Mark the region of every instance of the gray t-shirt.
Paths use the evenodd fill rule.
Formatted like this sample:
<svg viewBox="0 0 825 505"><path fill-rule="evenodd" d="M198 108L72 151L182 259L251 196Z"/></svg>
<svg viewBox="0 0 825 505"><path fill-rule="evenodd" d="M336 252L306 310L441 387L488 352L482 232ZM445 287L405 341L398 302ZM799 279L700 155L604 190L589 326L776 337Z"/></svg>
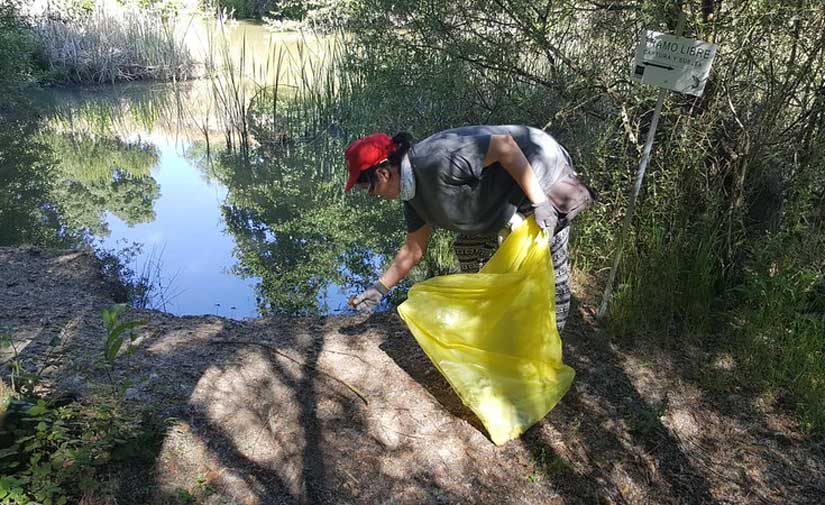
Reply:
<svg viewBox="0 0 825 505"><path fill-rule="evenodd" d="M489 149L491 136L507 134L512 136L530 162L542 188L547 192L566 170L573 172L566 152L552 137L540 129L524 126L508 125L504 126L470 126L441 131L413 145L408 154L415 179L415 196L404 203L406 227L409 232L415 231L427 224L465 234L484 234L495 233L503 227L517 210L524 211L530 209L530 203L523 191L506 170L497 163L484 168L483 161Z"/></svg>

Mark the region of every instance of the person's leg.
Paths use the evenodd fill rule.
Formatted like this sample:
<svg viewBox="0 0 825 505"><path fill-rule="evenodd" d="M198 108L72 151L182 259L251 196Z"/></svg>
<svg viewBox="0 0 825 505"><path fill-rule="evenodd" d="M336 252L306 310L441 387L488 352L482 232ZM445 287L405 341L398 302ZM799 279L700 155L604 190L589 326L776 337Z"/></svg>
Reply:
<svg viewBox="0 0 825 505"><path fill-rule="evenodd" d="M569 225L554 235L550 240L550 244L555 278L556 323L559 333L561 333L565 325L569 313L571 301L570 278L569 259L568 255Z"/></svg>
<svg viewBox="0 0 825 505"><path fill-rule="evenodd" d="M555 297L557 330L561 333L565 325L569 312L571 300L568 248L569 232L569 226L562 229L550 239L550 243L555 279ZM453 246L462 273L476 273L492 257L498 246L497 235L464 235L458 234L455 239Z"/></svg>
<svg viewBox="0 0 825 505"><path fill-rule="evenodd" d="M460 234L456 236L453 245L454 251L458 260L461 273L477 273L480 269L493 255L498 247L498 240L496 235L464 235Z"/></svg>

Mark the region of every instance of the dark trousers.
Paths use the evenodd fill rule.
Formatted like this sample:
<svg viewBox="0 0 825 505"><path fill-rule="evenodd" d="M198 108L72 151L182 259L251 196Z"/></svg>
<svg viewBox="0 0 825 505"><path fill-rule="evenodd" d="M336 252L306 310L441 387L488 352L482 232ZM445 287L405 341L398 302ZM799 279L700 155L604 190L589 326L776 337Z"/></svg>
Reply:
<svg viewBox="0 0 825 505"><path fill-rule="evenodd" d="M563 329L569 313L571 299L568 249L569 231L570 227L566 226L555 234L550 240L555 280L556 321L559 334ZM463 235L459 234L455 239L453 246L462 273L476 273L492 256L498 247L498 239L496 235Z"/></svg>

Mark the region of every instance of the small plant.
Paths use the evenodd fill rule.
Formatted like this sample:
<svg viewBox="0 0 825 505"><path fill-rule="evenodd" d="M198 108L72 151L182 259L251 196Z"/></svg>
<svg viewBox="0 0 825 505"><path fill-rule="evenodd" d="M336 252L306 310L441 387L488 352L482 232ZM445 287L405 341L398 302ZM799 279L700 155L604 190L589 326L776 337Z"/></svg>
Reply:
<svg viewBox="0 0 825 505"><path fill-rule="evenodd" d="M74 502L83 494L98 491L102 485L97 471L117 459L117 449L140 435L140 423L137 417L125 413L120 407L107 404L85 405L72 401L39 398L35 400L10 400L6 402L1 434L11 442L0 447L0 505L11 505L35 503L58 505Z"/></svg>
<svg viewBox="0 0 825 505"><path fill-rule="evenodd" d="M40 373L27 372L19 358L12 335L7 332L0 334L0 344L13 350L10 362L12 387L6 387L4 382L0 382L0 434L0 505L19 505L35 503L46 505L62 505L79 502L82 496L105 491L101 469L106 468L109 474L113 464L134 466L135 461L145 462L153 458L145 453L155 450L161 430L124 409L117 394L111 401L82 403L71 397L57 397L34 387L41 382ZM103 310L102 315L106 336L103 358L110 370L124 343L128 342L127 352L134 350L131 330L144 325L144 321L120 321L126 305L115 305ZM56 338L53 345L61 340Z"/></svg>
<svg viewBox="0 0 825 505"><path fill-rule="evenodd" d="M527 476L527 480L532 483L538 482L544 478L569 471L570 467L569 463L560 456L555 454L547 449L546 447L542 447L537 457L534 457L532 470Z"/></svg>
<svg viewBox="0 0 825 505"><path fill-rule="evenodd" d="M187 505L203 503L205 500L216 492L216 487L209 477L205 476L201 476L196 479L195 484L189 489L178 487L174 491L174 503L178 505Z"/></svg>
<svg viewBox="0 0 825 505"><path fill-rule="evenodd" d="M111 368L127 336L129 340L126 352L131 354L134 350L133 344L134 340L134 336L130 331L136 328L145 325L147 321L136 320L121 322L120 319L127 306L124 304L117 304L102 310L102 316L107 335L105 344L104 355L104 359Z"/></svg>
<svg viewBox="0 0 825 505"><path fill-rule="evenodd" d="M195 489L196 493L195 494L204 498L208 497L215 493L217 490L215 485L210 478L204 476L200 476L196 481Z"/></svg>
<svg viewBox="0 0 825 505"><path fill-rule="evenodd" d="M14 341L11 335L7 333L0 333L0 350L5 349L11 349L13 355L6 361L10 372L9 376L11 391L18 391L24 388L33 389L35 385L39 382L39 378L34 374L27 372L19 358L19 354Z"/></svg>
<svg viewBox="0 0 825 505"><path fill-rule="evenodd" d="M136 320L121 322L121 317L128 306L124 304L117 304L102 310L102 317L106 333L103 357L106 367L106 371L111 385L115 394L124 395L126 385L119 390L110 372L114 367L114 363L128 337L128 342L125 353L130 354L134 353L134 334L130 331L146 324L146 321Z"/></svg>
<svg viewBox="0 0 825 505"><path fill-rule="evenodd" d="M667 412L668 404L668 400L666 396L662 402L640 410L637 415L636 422L630 431L636 435L645 437L663 429L661 419Z"/></svg>
<svg viewBox="0 0 825 505"><path fill-rule="evenodd" d="M181 505L187 505L191 504L195 502L195 498L190 492L183 488L178 487L180 488L176 488L175 493L176 504Z"/></svg>
<svg viewBox="0 0 825 505"><path fill-rule="evenodd" d="M60 345L61 341L60 337L56 336L49 342L49 350L42 361L39 369L32 371L25 366L20 358L19 352L12 336L8 330L5 332L0 332L0 350L7 349L11 349L12 353L6 362L9 369L9 375L10 387L13 392L25 395L34 395L36 388L40 385L42 377L41 376L44 369L54 364L56 360L56 355L55 351Z"/></svg>

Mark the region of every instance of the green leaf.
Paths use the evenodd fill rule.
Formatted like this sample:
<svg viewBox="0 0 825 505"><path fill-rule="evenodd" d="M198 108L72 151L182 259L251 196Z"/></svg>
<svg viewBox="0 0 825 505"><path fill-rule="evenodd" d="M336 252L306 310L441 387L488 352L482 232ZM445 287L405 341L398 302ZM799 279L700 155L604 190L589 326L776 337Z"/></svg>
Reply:
<svg viewBox="0 0 825 505"><path fill-rule="evenodd" d="M31 416L40 416L46 412L47 408L44 402L38 400L38 404L29 408L26 413Z"/></svg>
<svg viewBox="0 0 825 505"><path fill-rule="evenodd" d="M121 315L126 308L126 304L117 304L103 310L102 313L104 324L108 332L111 332L112 328L114 328Z"/></svg>
<svg viewBox="0 0 825 505"><path fill-rule="evenodd" d="M121 324L112 330L109 337L114 338L119 336L125 331L145 325L146 323L145 321L137 320L133 320Z"/></svg>
<svg viewBox="0 0 825 505"><path fill-rule="evenodd" d="M102 309L102 317L104 325L108 332L114 326L115 322L115 316L113 310L109 309Z"/></svg>
<svg viewBox="0 0 825 505"><path fill-rule="evenodd" d="M16 445L8 448L0 449L0 459L6 458L6 457L20 454L19 449L20 448Z"/></svg>
<svg viewBox="0 0 825 505"><path fill-rule="evenodd" d="M117 338L111 341L106 351L105 356L106 360L110 362L114 360L123 342L123 338Z"/></svg>
<svg viewBox="0 0 825 505"><path fill-rule="evenodd" d="M9 476L2 476L0 479L0 492L7 494L13 490L19 487L22 483L19 479Z"/></svg>

